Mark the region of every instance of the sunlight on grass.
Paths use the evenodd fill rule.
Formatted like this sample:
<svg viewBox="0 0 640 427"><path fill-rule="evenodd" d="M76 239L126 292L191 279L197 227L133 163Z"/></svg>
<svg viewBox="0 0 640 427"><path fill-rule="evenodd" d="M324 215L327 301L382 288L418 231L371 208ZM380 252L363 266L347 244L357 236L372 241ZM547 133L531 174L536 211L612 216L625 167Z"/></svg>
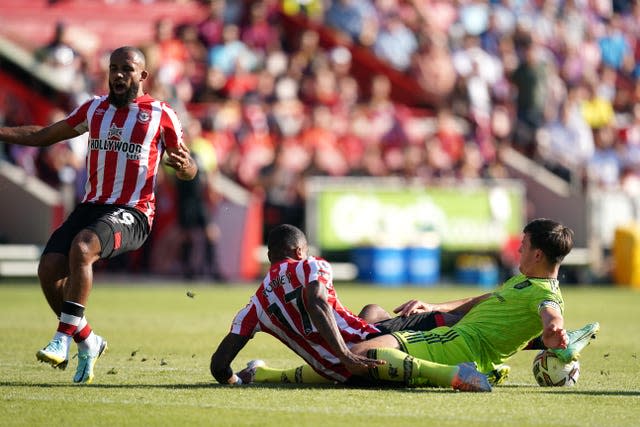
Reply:
<svg viewBox="0 0 640 427"><path fill-rule="evenodd" d="M109 350L97 364L95 384L81 387L70 383L77 363L73 359L65 372L35 362L35 352L51 338L56 326L55 316L50 312L37 284L0 285L0 425L65 426L70 424L109 425L203 425L316 426L320 425L369 426L437 425L442 426L535 426L552 425L587 426L636 425L640 396L640 344L637 327L640 323L640 292L610 287L564 288L567 328L576 328L595 319L601 323L601 332L597 340L585 350L581 360L581 377L574 388L541 388L536 385L530 370L534 352L522 352L509 360L513 370L507 385L495 388L492 394L469 394L440 389L365 390L333 386L319 387L254 385L241 387L220 386L210 377L209 358L220 340L227 333L232 317L247 301L253 290L253 286L155 285L96 284L86 314L94 329L109 340ZM407 299L416 297L436 302L482 293L481 289L456 287L410 288L387 288L337 284L338 293L345 304L356 312L366 303L379 302L389 311ZM271 337L260 333L239 355L233 366L240 370L249 359L263 358L273 367L288 367L301 362L299 358Z"/></svg>

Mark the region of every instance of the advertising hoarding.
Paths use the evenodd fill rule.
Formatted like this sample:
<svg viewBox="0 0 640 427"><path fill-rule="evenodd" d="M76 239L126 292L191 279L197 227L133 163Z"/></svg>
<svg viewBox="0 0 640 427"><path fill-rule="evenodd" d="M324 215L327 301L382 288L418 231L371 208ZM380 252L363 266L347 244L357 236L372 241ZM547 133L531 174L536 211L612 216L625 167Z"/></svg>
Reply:
<svg viewBox="0 0 640 427"><path fill-rule="evenodd" d="M323 178L311 178L307 184L308 195L307 210L307 231L311 243L321 250L333 251L346 250L359 246L402 247L433 245L434 237L444 250L499 250L507 239L520 233L524 224L524 188L516 181L469 182L455 185L416 185L401 179L351 178Z"/></svg>

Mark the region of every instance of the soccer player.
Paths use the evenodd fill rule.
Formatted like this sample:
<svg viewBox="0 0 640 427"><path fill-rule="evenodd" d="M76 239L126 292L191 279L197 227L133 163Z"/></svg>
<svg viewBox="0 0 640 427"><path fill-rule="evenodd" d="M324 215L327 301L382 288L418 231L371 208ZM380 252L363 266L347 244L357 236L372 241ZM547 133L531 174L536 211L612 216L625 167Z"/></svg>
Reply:
<svg viewBox="0 0 640 427"><path fill-rule="evenodd" d="M419 301L410 301L400 308L400 314L409 313L417 309L435 310L443 312L457 311L465 315L452 327L440 327L430 331L403 331L379 336L355 345L352 350L359 354L365 354L372 358L383 358L396 368L395 374L411 377L417 365L410 358L415 357L440 363L453 364L464 362L474 362L480 372L489 373L518 351L525 348L531 340L541 334L544 345L548 348L554 349L565 358L577 358L576 347L567 348L570 341L564 326L564 303L557 278L560 264L573 247L573 232L568 227L548 219L535 219L525 226L519 251L521 255L519 274L509 279L497 291L470 298L430 305ZM581 342L586 346L591 335L597 333L599 325L595 323L587 326L591 334ZM387 379L388 370L374 368L381 379Z"/></svg>
<svg viewBox="0 0 640 427"><path fill-rule="evenodd" d="M78 344L78 366L73 381L77 383L89 383L93 380L95 362L107 347L107 341L93 332L84 314L93 282L92 264L100 259L111 258L140 247L148 237L153 221L155 209L154 187L161 160L166 150L165 163L176 171L176 177L191 181L197 172L197 167L182 140L182 128L175 112L165 103L155 99L144 92L143 85L148 76L143 53L134 47L125 46L116 49L111 54L108 74L109 94L87 101L64 119L46 127L32 125L0 128L0 141L22 145L44 147L88 132L87 178L83 200L48 240L39 262L38 275L42 289L48 303L59 319L57 330L50 343L36 353L37 359L60 369L66 369L72 339Z"/></svg>
<svg viewBox="0 0 640 427"><path fill-rule="evenodd" d="M406 318L399 317L380 324L371 324L355 315L342 305L337 297L332 281L331 265L323 259L309 256L306 238L302 232L294 226L284 224L273 229L268 236L268 255L271 265L263 281L247 306L240 310L233 320L230 333L224 338L211 358L211 373L219 383L240 384L243 380L231 370L231 362L256 332L263 331L273 335L307 362L319 376L331 381L350 384L356 384L369 381L368 370L384 370L385 366L389 367L384 356L372 358L367 356L366 352L356 353L351 350L354 345L370 337L394 330L401 330L415 325L416 319L429 319L432 315ZM477 372L471 364L446 365L415 359L421 365L412 378L394 377L390 372L385 380L402 384L447 387L465 391L491 391L487 377Z"/></svg>

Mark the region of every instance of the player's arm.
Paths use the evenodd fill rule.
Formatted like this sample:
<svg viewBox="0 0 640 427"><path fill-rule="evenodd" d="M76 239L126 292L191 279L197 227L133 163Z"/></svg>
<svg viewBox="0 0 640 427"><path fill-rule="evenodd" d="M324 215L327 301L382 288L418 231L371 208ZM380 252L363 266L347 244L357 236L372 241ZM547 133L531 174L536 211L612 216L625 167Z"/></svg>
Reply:
<svg viewBox="0 0 640 427"><path fill-rule="evenodd" d="M12 127L0 127L0 140L8 143L26 146L32 146L41 147L48 146L63 140L67 140L75 137L80 134L65 121L67 120L62 120L45 127L36 125L32 125Z"/></svg>
<svg viewBox="0 0 640 427"><path fill-rule="evenodd" d="M543 326L542 340L547 348L566 348L568 344L568 339L564 325L564 320L559 308L556 303L550 303L545 306L544 302L539 311L542 320Z"/></svg>
<svg viewBox="0 0 640 427"><path fill-rule="evenodd" d="M492 295L491 293L487 293L478 296L465 298L447 302L433 304L424 302L419 300L410 300L395 308L394 312L401 316L407 316L413 314L424 312L437 312L454 313L459 315L463 315L480 302L483 301Z"/></svg>
<svg viewBox="0 0 640 427"><path fill-rule="evenodd" d="M322 338L326 341L348 370L353 373L364 373L368 369L384 363L384 361L369 358L354 353L349 349L344 340L337 325L332 309L328 301L327 288L316 279L307 285L303 293L304 303L310 318Z"/></svg>
<svg viewBox="0 0 640 427"><path fill-rule="evenodd" d="M251 338L232 333L227 334L211 357L210 368L211 373L216 380L222 384L235 384L242 383L238 376L234 374L232 369L231 364L239 352Z"/></svg>
<svg viewBox="0 0 640 427"><path fill-rule="evenodd" d="M190 153L189 149L181 142L177 147L167 147L166 152L167 157L165 163L176 171L176 178L183 180L192 180L196 175L198 171L197 165Z"/></svg>

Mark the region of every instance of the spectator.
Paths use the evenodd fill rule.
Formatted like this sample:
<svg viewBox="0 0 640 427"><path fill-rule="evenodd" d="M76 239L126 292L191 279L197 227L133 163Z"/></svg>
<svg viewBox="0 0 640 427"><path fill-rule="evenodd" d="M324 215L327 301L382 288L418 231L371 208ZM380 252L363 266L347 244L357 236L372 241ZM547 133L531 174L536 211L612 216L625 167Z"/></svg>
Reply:
<svg viewBox="0 0 640 427"><path fill-rule="evenodd" d="M458 11L458 16L461 26L465 33L474 36L478 36L487 30L489 23L489 6L487 3L479 1L471 1L460 4Z"/></svg>
<svg viewBox="0 0 640 427"><path fill-rule="evenodd" d="M447 163L452 167L456 165L461 161L464 154L465 139L462 127L456 117L452 115L450 110L446 109L440 109L437 114L437 120L436 131L434 135L435 141L444 154L448 159Z"/></svg>
<svg viewBox="0 0 640 427"><path fill-rule="evenodd" d="M294 141L283 141L276 150L274 162L262 168L259 178L259 187L264 196L264 232L266 236L273 227L285 223L297 224L296 227L304 227L304 187L303 172L310 164L312 152Z"/></svg>
<svg viewBox="0 0 640 427"><path fill-rule="evenodd" d="M427 39L421 44L416 55L414 55L410 73L416 80L418 84L430 98L433 104L438 105L446 104L453 91L456 81L456 75L447 43L446 37L441 34L435 33L429 35Z"/></svg>
<svg viewBox="0 0 640 427"><path fill-rule="evenodd" d="M610 127L603 127L594 133L595 151L592 157L588 160L586 177L588 182L596 188L601 188L606 190L617 189L620 187L620 183L622 171L622 163L617 151L615 140L615 136Z"/></svg>
<svg viewBox="0 0 640 427"><path fill-rule="evenodd" d="M299 80L305 75L311 74L313 69L315 68L313 64L322 57L324 53L319 44L319 35L316 31L310 30L306 30L300 35L299 45L289 56L289 66L287 74L293 78Z"/></svg>
<svg viewBox="0 0 640 427"><path fill-rule="evenodd" d="M352 68L352 55L350 51L346 47L342 46L337 46L329 52L330 61L330 65L331 69L338 79L351 76Z"/></svg>
<svg viewBox="0 0 640 427"><path fill-rule="evenodd" d="M53 71L50 75L57 83L66 88L70 88L80 72L81 68L81 58L78 52L72 46L67 35L68 31L68 26L64 22L60 21L55 24L54 34L51 41L39 49L35 53L35 58L42 63L49 65Z"/></svg>
<svg viewBox="0 0 640 427"><path fill-rule="evenodd" d="M612 103L598 94L597 88L598 82L593 78L584 84L585 96L582 102L581 109L584 118L592 129L597 130L613 124L614 114Z"/></svg>
<svg viewBox="0 0 640 427"><path fill-rule="evenodd" d="M243 61L238 61L236 64L235 70L227 79L224 88L224 93L227 97L240 100L248 94L250 93L254 93L258 86L259 79L257 74L246 68L247 64Z"/></svg>
<svg viewBox="0 0 640 427"><path fill-rule="evenodd" d="M204 20L197 24L199 38L206 49L210 49L222 42L222 36L225 23L224 15L226 2L225 0L208 0L209 12L208 16Z"/></svg>
<svg viewBox="0 0 640 427"><path fill-rule="evenodd" d="M194 89L202 87L206 78L207 62L207 48L201 42L198 37L198 30L196 25L192 23L185 23L176 28L177 37L181 42L186 52L186 62L184 65L184 75Z"/></svg>
<svg viewBox="0 0 640 427"><path fill-rule="evenodd" d="M382 17L379 31L373 46L374 52L377 56L386 61L394 68L400 71L404 71L408 70L411 64L411 59L413 55L417 50L418 46L417 40L415 36L404 24L397 12L391 12L387 15Z"/></svg>
<svg viewBox="0 0 640 427"><path fill-rule="evenodd" d="M539 46L529 34L525 34L522 41L523 56L519 66L510 77L516 92L516 113L517 119L515 131L515 137L516 147L525 154L533 155L535 148L534 134L542 123L545 98L546 79L545 74L545 65L541 60Z"/></svg>
<svg viewBox="0 0 640 427"><path fill-rule="evenodd" d="M311 112L311 124L302 131L300 138L302 145L312 152L316 151L333 150L337 145L337 136L333 129L333 117L329 108L323 105L316 105Z"/></svg>
<svg viewBox="0 0 640 427"><path fill-rule="evenodd" d="M297 95L299 89L297 81L289 77L285 77L276 84L275 90L276 98L271 111L272 117L279 133L284 139L295 137L301 132L306 118L306 108Z"/></svg>
<svg viewBox="0 0 640 427"><path fill-rule="evenodd" d="M267 8L263 1L257 1L251 5L250 12L250 20L247 26L242 29L241 36L241 40L255 53L262 57L271 52L280 48L280 34L276 25L268 21Z"/></svg>
<svg viewBox="0 0 640 427"><path fill-rule="evenodd" d="M190 57L189 52L183 41L176 37L174 25L173 21L169 18L160 18L155 25L155 38L153 44L149 47L156 52L151 56L156 59L157 63L151 65L156 68L156 77L157 83L164 85L173 85L180 81L185 75L185 64Z"/></svg>
<svg viewBox="0 0 640 427"><path fill-rule="evenodd" d="M337 104L339 100L337 77L329 67L322 67L317 69L313 78L311 99L309 100L314 104L318 104L331 107Z"/></svg>
<svg viewBox="0 0 640 427"><path fill-rule="evenodd" d="M369 131L371 140L380 142L393 131L396 126L396 112L394 104L390 98L391 88L391 83L385 75L379 74L374 76L371 82L371 93L370 98L367 104L367 110L369 122Z"/></svg>
<svg viewBox="0 0 640 427"><path fill-rule="evenodd" d="M456 21L458 16L458 12L454 3L447 0L409 0L412 10L416 12L408 15L420 18L412 26L413 31L424 31L424 35L430 37L434 35L438 37L447 34L450 29Z"/></svg>
<svg viewBox="0 0 640 427"><path fill-rule="evenodd" d="M464 36L464 44L462 48L454 52L452 58L454 66L458 75L464 78L470 106L469 117L477 117L488 118L492 108L492 101L493 87L503 80L503 70L502 65L498 59L481 48L479 38L471 35Z"/></svg>
<svg viewBox="0 0 640 427"><path fill-rule="evenodd" d="M506 35L499 29L499 15L493 11L489 14L488 19L487 28L480 35L480 43L483 50L489 54L497 57L499 53L500 39Z"/></svg>
<svg viewBox="0 0 640 427"><path fill-rule="evenodd" d="M268 109L266 105L252 98L249 102L245 103L242 107L242 118L243 124L238 133L238 139L240 143L239 150L239 162L235 171L238 181L248 189L254 189L261 169L273 162L275 157L276 141L271 128L272 124L268 113Z"/></svg>
<svg viewBox="0 0 640 427"><path fill-rule="evenodd" d="M236 100L229 100L219 105L216 111L211 113L211 117L204 121L203 131L208 139L212 142L216 150L216 156L218 160L219 170L232 178L236 177L236 171L238 166L239 150L239 144L238 137L240 134L242 126L242 114L241 103ZM208 126L209 121L212 123Z"/></svg>
<svg viewBox="0 0 640 427"><path fill-rule="evenodd" d="M579 172L584 168L587 162L592 156L594 152L593 138L591 130L580 112L579 90L572 89L562 109L561 116L557 117L553 112L549 112L547 121L538 131L536 136L537 150L543 164L552 171L569 182L576 182L575 178L580 178Z"/></svg>
<svg viewBox="0 0 640 427"><path fill-rule="evenodd" d="M377 26L375 8L366 0L333 0L325 13L324 20L325 24L343 34L348 40L368 46L372 44L376 37L371 37L370 29Z"/></svg>
<svg viewBox="0 0 640 427"><path fill-rule="evenodd" d="M625 68L630 71L634 69L633 57L630 45L622 31L622 22L619 14L613 14L605 26L605 34L598 39L602 60L604 64L612 67L617 70L621 70Z"/></svg>
<svg viewBox="0 0 640 427"><path fill-rule="evenodd" d="M214 46L209 49L208 60L209 67L219 69L228 77L234 73L239 62L242 62L243 69L250 70L254 70L257 65L258 61L256 54L252 52L246 44L239 39L240 33L239 27L233 24L229 24L224 27L222 39L222 43Z"/></svg>

